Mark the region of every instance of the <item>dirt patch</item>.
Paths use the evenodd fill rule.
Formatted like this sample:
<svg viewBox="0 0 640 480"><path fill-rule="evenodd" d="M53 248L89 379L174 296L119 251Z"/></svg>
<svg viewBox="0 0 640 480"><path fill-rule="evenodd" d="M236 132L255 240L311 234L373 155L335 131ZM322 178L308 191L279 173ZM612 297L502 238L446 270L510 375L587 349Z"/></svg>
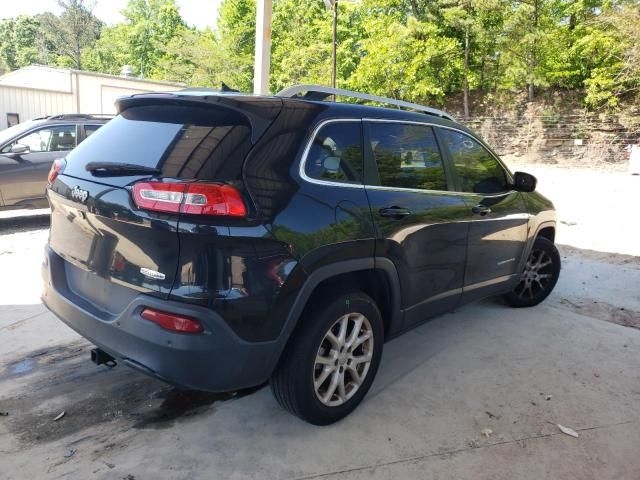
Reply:
<svg viewBox="0 0 640 480"><path fill-rule="evenodd" d="M571 299L561 298L559 304L576 313L598 319L603 320L620 325L633 328L640 329L640 312L635 311L609 304L605 302L600 302L585 298Z"/></svg>
<svg viewBox="0 0 640 480"><path fill-rule="evenodd" d="M568 245L558 245L559 250L562 255L579 256L587 259L615 265L626 266L624 265L635 266L640 266L640 257L636 256L616 253L598 251L579 248Z"/></svg>
<svg viewBox="0 0 640 480"><path fill-rule="evenodd" d="M210 411L215 403L233 400L252 393L258 389L222 394L180 390L121 365L111 369L92 364L89 359L90 343L76 342L68 345L33 351L21 358L12 360L0 374L0 392L6 391L2 385L17 381L24 385L11 395L0 397L0 411L9 413L0 419L23 444L33 444L61 439L83 431L99 431L96 427L106 427L111 430L125 431L134 428L166 428L178 421ZM63 411L65 415L57 421L53 420Z"/></svg>

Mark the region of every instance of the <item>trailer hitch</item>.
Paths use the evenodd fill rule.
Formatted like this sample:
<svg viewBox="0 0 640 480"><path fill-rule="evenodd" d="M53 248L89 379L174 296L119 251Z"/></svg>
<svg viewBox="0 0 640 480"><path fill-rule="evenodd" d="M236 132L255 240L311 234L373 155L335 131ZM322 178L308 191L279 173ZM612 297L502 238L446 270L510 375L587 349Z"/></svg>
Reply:
<svg viewBox="0 0 640 480"><path fill-rule="evenodd" d="M112 356L100 349L96 348L91 350L91 361L97 365L101 365L103 364L110 368L116 367L116 360Z"/></svg>

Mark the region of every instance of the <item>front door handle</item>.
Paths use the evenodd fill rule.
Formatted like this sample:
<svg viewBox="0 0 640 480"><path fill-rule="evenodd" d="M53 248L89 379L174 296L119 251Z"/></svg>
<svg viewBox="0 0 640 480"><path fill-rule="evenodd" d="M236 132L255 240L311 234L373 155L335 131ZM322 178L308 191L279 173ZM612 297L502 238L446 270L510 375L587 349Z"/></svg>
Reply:
<svg viewBox="0 0 640 480"><path fill-rule="evenodd" d="M491 213L491 208L481 204L474 206L472 209L472 213L476 215L484 216L490 213Z"/></svg>
<svg viewBox="0 0 640 480"><path fill-rule="evenodd" d="M379 211L380 216L385 217L389 217L395 219L401 219L406 217L410 215L411 211L408 209L396 206L390 206L392 207L381 208Z"/></svg>

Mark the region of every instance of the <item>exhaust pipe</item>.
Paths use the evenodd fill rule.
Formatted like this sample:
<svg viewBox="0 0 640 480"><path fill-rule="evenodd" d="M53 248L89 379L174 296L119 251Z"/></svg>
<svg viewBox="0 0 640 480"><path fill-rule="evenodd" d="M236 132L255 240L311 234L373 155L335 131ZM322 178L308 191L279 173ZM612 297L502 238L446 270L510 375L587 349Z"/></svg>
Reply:
<svg viewBox="0 0 640 480"><path fill-rule="evenodd" d="M97 365L101 365L103 364L111 368L116 366L116 360L112 356L100 349L96 348L91 350L91 361Z"/></svg>

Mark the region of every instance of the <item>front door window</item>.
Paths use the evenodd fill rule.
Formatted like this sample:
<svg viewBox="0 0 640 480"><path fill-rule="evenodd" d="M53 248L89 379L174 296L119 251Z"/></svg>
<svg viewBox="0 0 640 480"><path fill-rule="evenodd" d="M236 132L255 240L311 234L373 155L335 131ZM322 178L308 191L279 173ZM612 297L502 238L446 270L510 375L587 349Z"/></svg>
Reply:
<svg viewBox="0 0 640 480"><path fill-rule="evenodd" d="M440 131L444 141L449 150L459 182L461 191L470 193L491 194L507 191L507 179L504 169L489 151L478 142L462 132L441 128Z"/></svg>
<svg viewBox="0 0 640 480"><path fill-rule="evenodd" d="M48 152L69 151L76 147L76 129L75 125L60 125L39 129L22 137L5 148L3 151L10 151L12 145L16 143L29 147L31 153Z"/></svg>

